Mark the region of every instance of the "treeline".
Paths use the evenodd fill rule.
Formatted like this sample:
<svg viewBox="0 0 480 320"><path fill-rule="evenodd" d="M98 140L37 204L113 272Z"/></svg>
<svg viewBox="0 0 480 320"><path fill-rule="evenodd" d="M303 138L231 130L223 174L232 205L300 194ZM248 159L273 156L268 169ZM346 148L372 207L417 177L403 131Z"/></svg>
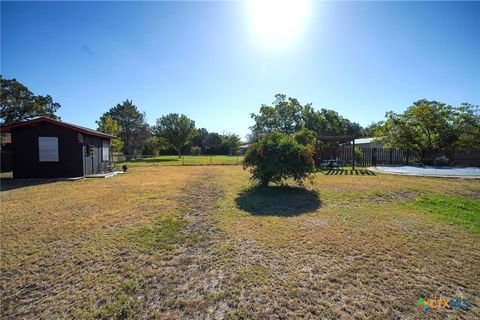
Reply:
<svg viewBox="0 0 480 320"><path fill-rule="evenodd" d="M263 135L272 132L278 132L289 135L304 129L311 131L317 139L321 136L353 135L357 137L364 137L364 129L357 123L351 121L343 117L333 110L325 109L315 110L311 104L302 105L296 98L288 97L283 94L277 94L271 106L262 104L258 114L252 113L251 116L255 123L251 128L251 133L249 137L249 141L256 141Z"/></svg>
<svg viewBox="0 0 480 320"><path fill-rule="evenodd" d="M313 137L315 148L319 148L326 144L320 137L327 136L352 135L356 137L372 137L376 138L374 142L383 144L387 148L395 148L412 151L426 164L434 164L440 160L449 164L449 160L446 156L450 151L469 149L480 149L480 110L479 106L466 103L456 107L440 102L423 99L415 102L403 113L387 112L385 120L374 123L365 128L342 117L333 110L321 109L317 112L310 104L302 105L294 98L288 98L284 95L277 95L275 100L271 106L262 105L259 113L251 115L256 124L252 128L251 140L255 140L272 132L277 132L288 135L299 133ZM327 144L336 144L331 142Z"/></svg>
<svg viewBox="0 0 480 320"><path fill-rule="evenodd" d="M241 144L240 138L237 134L209 132L204 128L196 128L193 120L182 114L171 113L158 118L154 126L149 126L145 119L145 113L140 112L131 100L127 100L111 108L101 116L97 122L98 126L97 130L119 137L113 144L112 148L127 155L146 154L144 155L176 154L180 155L185 154L236 154Z"/></svg>
<svg viewBox="0 0 480 320"><path fill-rule="evenodd" d="M195 122L184 115L173 113L160 117L154 126L150 126L146 121L146 115L136 107L130 99L125 101L111 108L100 117L96 122L98 126L96 130L119 137L112 140L112 150L128 155L191 154L236 154L241 144L240 138L237 134L209 132L204 128L195 128ZM5 79L0 75L1 88L0 113L1 125L5 125L28 120L41 116L45 116L55 119L62 120L55 113L62 106L53 100L51 96L42 96L33 94L26 86L14 79Z"/></svg>
<svg viewBox="0 0 480 320"><path fill-rule="evenodd" d="M316 111L311 104L302 105L297 99L278 93L271 105L261 105L258 114L252 113L251 117L254 122L247 142L252 143L269 133L274 132L290 135L300 132L304 135L312 137L317 148L323 145L322 136L334 136L351 135L357 137L375 137L388 148L396 148L413 151L426 162L449 151L460 149L480 149L480 117L479 106L464 103L456 107L437 101L421 100L415 102L402 113L387 112L385 120L374 123L365 128L343 117L333 110L322 108ZM236 154L242 143L237 134L209 132L206 128L196 128L195 122L184 115L173 113L158 118L154 126L146 124L145 113L140 111L130 99L112 107L97 120L98 130L119 137L113 141L113 150L129 155L147 154L151 155L166 154ZM14 79L8 80L0 76L1 84L0 117L2 125L26 120L41 116L46 116L59 119L55 112L61 107L59 103L53 101L52 97L35 95L26 87Z"/></svg>
<svg viewBox="0 0 480 320"><path fill-rule="evenodd" d="M439 162L449 163L451 159L446 156L449 152L457 150L465 150L480 149L480 106L464 103L456 107L440 102L423 99L415 102L403 113L387 112L385 120L370 125L365 131L370 135L376 137L379 142L384 143L386 148L396 148L404 150L410 150L417 154L424 164L435 164Z"/></svg>

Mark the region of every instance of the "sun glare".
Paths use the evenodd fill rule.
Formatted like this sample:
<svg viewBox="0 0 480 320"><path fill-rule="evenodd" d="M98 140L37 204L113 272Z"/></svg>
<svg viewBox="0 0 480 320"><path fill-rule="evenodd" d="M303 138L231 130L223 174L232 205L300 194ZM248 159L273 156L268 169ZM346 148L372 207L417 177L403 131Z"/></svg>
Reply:
<svg viewBox="0 0 480 320"><path fill-rule="evenodd" d="M253 31L259 41L271 45L277 45L289 43L301 32L306 22L309 10L310 1L306 0L252 0L250 3L250 14L252 22Z"/></svg>

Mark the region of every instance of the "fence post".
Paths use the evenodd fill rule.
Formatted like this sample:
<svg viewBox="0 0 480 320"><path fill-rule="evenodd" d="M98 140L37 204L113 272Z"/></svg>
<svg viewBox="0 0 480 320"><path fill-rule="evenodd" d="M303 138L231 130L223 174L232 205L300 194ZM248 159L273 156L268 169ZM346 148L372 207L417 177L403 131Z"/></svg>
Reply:
<svg viewBox="0 0 480 320"><path fill-rule="evenodd" d="M410 165L409 164L410 150L407 150L406 161L406 165Z"/></svg>
<svg viewBox="0 0 480 320"><path fill-rule="evenodd" d="M352 154L351 152L352 158L352 171L355 170L355 140L353 140L352 147Z"/></svg>
<svg viewBox="0 0 480 320"><path fill-rule="evenodd" d="M389 165L393 164L392 163L392 161L393 149L390 149L389 152Z"/></svg>

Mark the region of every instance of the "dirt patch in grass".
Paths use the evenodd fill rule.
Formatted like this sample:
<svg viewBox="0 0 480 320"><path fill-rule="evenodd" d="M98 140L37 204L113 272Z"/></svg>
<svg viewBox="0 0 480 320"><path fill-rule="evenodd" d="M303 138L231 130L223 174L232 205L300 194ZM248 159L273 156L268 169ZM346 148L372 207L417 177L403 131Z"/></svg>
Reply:
<svg viewBox="0 0 480 320"><path fill-rule="evenodd" d="M216 209L216 201L222 197L222 190L211 182L215 171L211 169L205 169L203 174L190 184L183 188L178 200L182 207L184 212L181 217L184 222L184 227L175 235L183 241L176 241L175 246L146 269L145 274L145 281L138 297L141 302L141 309L144 313L142 318L189 319L202 319L206 316L222 314L224 307L221 303L225 288L222 282L223 272L216 263L216 254L213 246L222 237L212 218L212 214Z"/></svg>

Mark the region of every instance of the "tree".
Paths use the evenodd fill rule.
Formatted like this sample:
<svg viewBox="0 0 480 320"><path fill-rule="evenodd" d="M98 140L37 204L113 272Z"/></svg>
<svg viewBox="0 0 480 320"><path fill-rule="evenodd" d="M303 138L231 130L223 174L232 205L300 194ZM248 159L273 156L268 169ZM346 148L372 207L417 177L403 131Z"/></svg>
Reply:
<svg viewBox="0 0 480 320"><path fill-rule="evenodd" d="M222 135L222 149L223 149L227 150L228 154L232 155L237 154L240 147L241 143L240 137L238 135L229 133L226 133Z"/></svg>
<svg viewBox="0 0 480 320"><path fill-rule="evenodd" d="M48 95L46 96L35 95L25 86L14 79L9 80L4 78L0 75L1 88L0 99L0 113L1 125L6 125L35 118L41 116L49 117L55 119L60 119L55 113L61 106L59 103L53 101L52 97Z"/></svg>
<svg viewBox="0 0 480 320"><path fill-rule="evenodd" d="M303 128L293 134L293 138L299 143L303 145L308 146L315 147L316 140L316 136L314 132L312 130L305 128Z"/></svg>
<svg viewBox="0 0 480 320"><path fill-rule="evenodd" d="M323 108L318 111L314 110L310 105L304 109L303 115L305 127L313 131L318 135L328 135L332 136L339 135L351 135L360 136L363 129L358 123L352 122L338 114L336 111Z"/></svg>
<svg viewBox="0 0 480 320"><path fill-rule="evenodd" d="M210 132L205 138L203 142L203 148L204 152L208 154L212 154L219 153L219 149L221 148L222 144L222 136L219 134L215 132Z"/></svg>
<svg viewBox="0 0 480 320"><path fill-rule="evenodd" d="M437 153L449 149L457 139L457 134L453 125L455 113L453 108L449 105L435 101L429 101L424 99L415 102L403 114L397 114L391 111L386 114L386 120L382 128L376 131L376 135L384 142L386 147L397 148L405 150L411 150L417 153L424 160L430 160Z"/></svg>
<svg viewBox="0 0 480 320"><path fill-rule="evenodd" d="M245 156L243 163L245 169L249 168L252 175L251 179L266 187L270 182L279 183L291 178L300 183L307 178L310 177L314 170L313 149L310 145L304 145L299 143L291 136L277 132L273 132L266 135L250 147Z"/></svg>
<svg viewBox="0 0 480 320"><path fill-rule="evenodd" d="M292 134L304 127L315 133L317 141L315 145L319 146L318 136L325 135L352 135L359 136L362 134L363 128L358 124L340 116L336 111L323 108L317 111L313 108L311 104L301 105L296 98L287 98L285 95L277 94L272 106L262 105L259 114L250 114L256 124L250 128L253 131L247 139L251 142L257 141L263 134L276 131L286 134Z"/></svg>
<svg viewBox="0 0 480 320"><path fill-rule="evenodd" d="M166 142L163 138L160 138L156 136L152 136L147 139L145 146L142 152L142 154L147 155L159 155L161 150L166 149L168 144Z"/></svg>
<svg viewBox="0 0 480 320"><path fill-rule="evenodd" d="M480 149L480 107L467 103L462 103L459 107L455 108L454 113L453 127L455 132L457 133L457 139L455 143L454 147L460 149Z"/></svg>
<svg viewBox="0 0 480 320"><path fill-rule="evenodd" d="M123 154L130 155L141 153L147 140L150 135L150 130L148 125L145 120L145 113L141 113L131 100L126 99L122 104L118 104L114 107L110 108L110 110L102 115L101 119L106 116L110 116L121 128L117 135L123 142Z"/></svg>
<svg viewBox="0 0 480 320"><path fill-rule="evenodd" d="M384 123L383 121L378 121L380 122L372 122L370 125L363 129L362 137L373 137L378 136L378 131L381 134Z"/></svg>
<svg viewBox="0 0 480 320"><path fill-rule="evenodd" d="M209 133L207 129L203 128L199 128L198 130L197 128L197 134L192 139L191 143L192 145L200 148L202 154L205 150L205 142Z"/></svg>
<svg viewBox="0 0 480 320"><path fill-rule="evenodd" d="M291 134L300 129L303 125L303 119L302 115L305 107L300 104L297 99L291 97L287 98L285 94L277 94L273 103L273 106L263 105L260 108L259 115L252 113L251 118L255 121L255 125L250 128L255 135L258 135L275 131L286 134Z"/></svg>
<svg viewBox="0 0 480 320"><path fill-rule="evenodd" d="M122 130L121 126L111 117L111 115L106 114L102 116L101 116L99 120L96 121L96 122L98 126L97 131L98 131L109 134L114 136L118 136L118 135ZM119 138L117 139L112 139L111 145L112 149L112 151L116 152L120 152L122 150L123 146L123 141Z"/></svg>
<svg viewBox="0 0 480 320"><path fill-rule="evenodd" d="M190 142L197 132L195 128L195 122L184 115L180 115L177 113L173 113L163 116L156 121L156 125L154 129L155 135L161 138L165 139L166 142L178 152L179 157L181 157L181 149Z"/></svg>

